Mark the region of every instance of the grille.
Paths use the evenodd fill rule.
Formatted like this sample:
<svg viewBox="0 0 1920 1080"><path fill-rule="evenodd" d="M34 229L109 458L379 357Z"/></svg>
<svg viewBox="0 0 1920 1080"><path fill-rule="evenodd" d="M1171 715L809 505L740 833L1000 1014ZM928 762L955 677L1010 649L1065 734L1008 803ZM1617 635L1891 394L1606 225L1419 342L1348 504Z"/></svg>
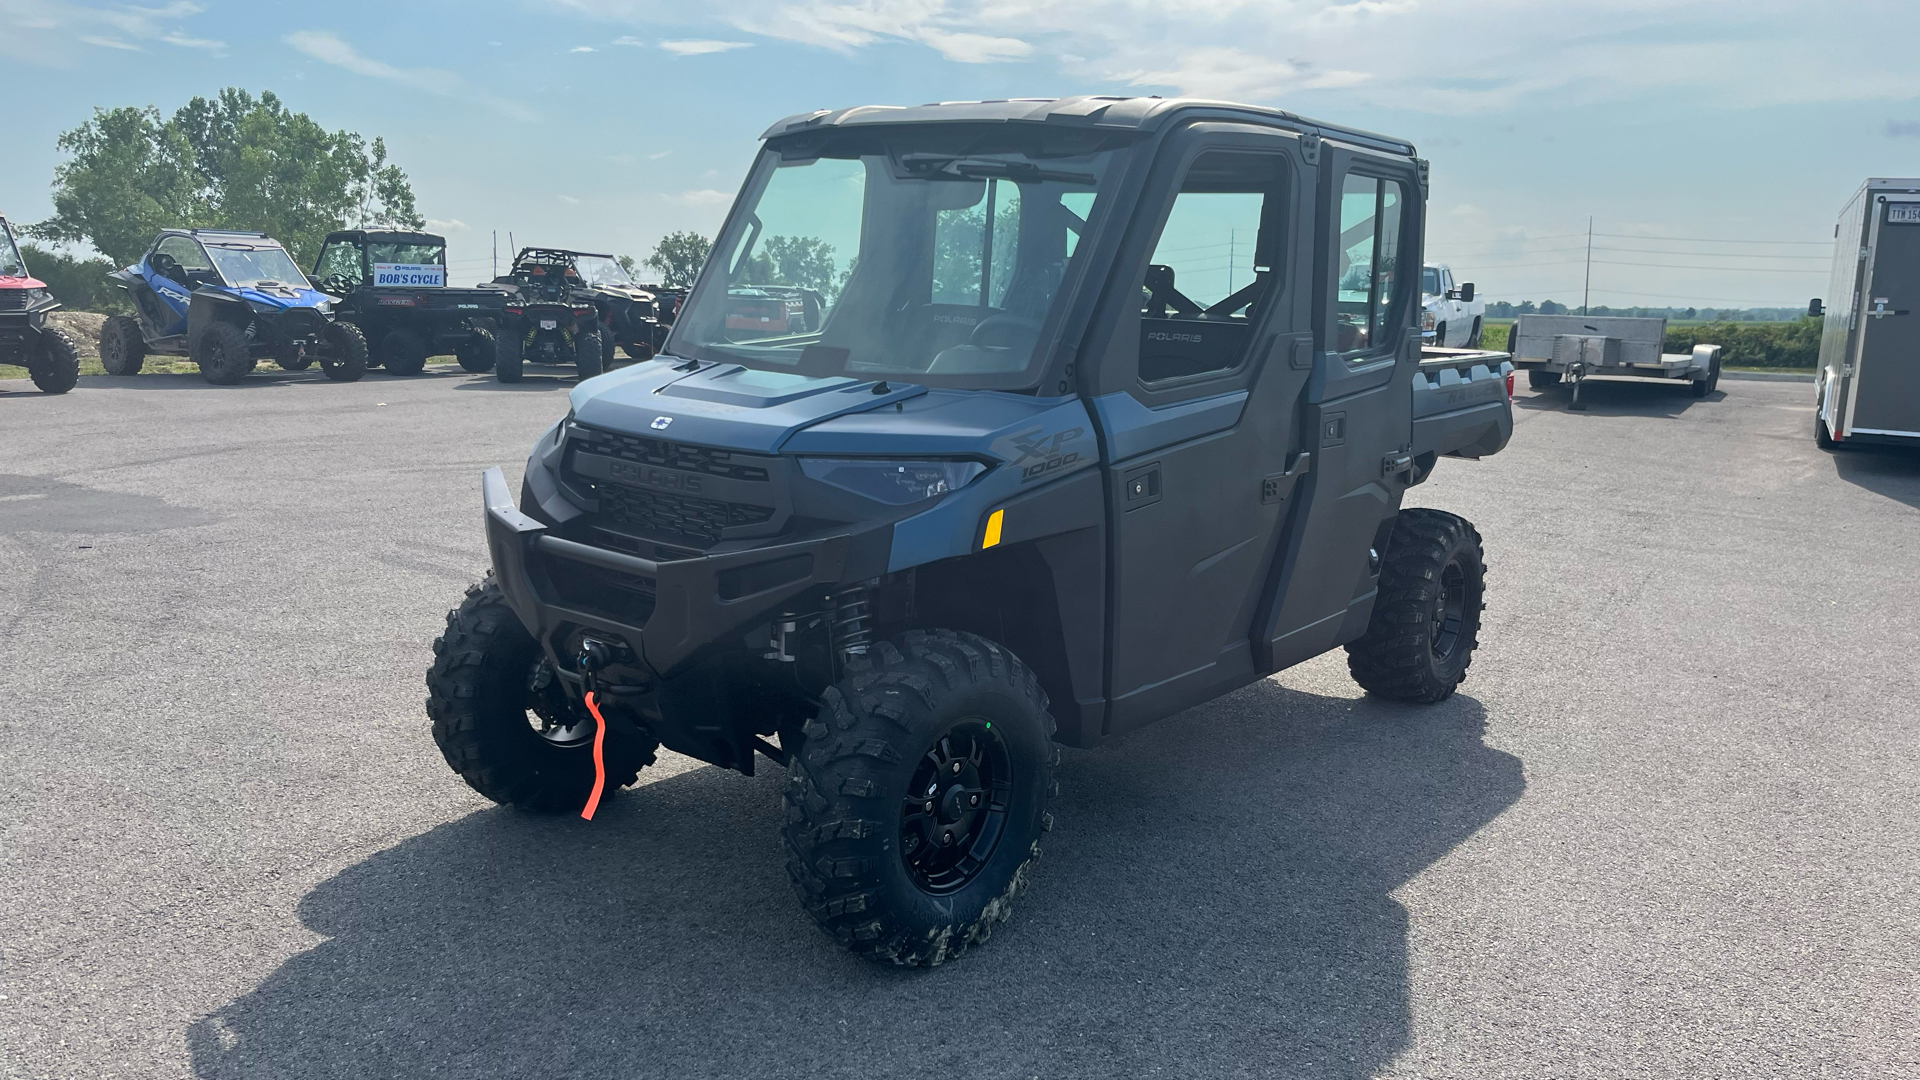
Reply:
<svg viewBox="0 0 1920 1080"><path fill-rule="evenodd" d="M668 493L648 491L608 482L594 484L604 518L623 530L642 535L669 535L687 538L710 544L719 542L723 529L761 524L771 519L774 510L770 507L724 502Z"/></svg>
<svg viewBox="0 0 1920 1080"><path fill-rule="evenodd" d="M746 481L767 481L770 475L765 467L746 463L744 456L721 450L709 449L575 425L575 434L590 452L646 464Z"/></svg>
<svg viewBox="0 0 1920 1080"><path fill-rule="evenodd" d="M0 311L15 311L24 310L28 305L27 290L23 289L0 289Z"/></svg>

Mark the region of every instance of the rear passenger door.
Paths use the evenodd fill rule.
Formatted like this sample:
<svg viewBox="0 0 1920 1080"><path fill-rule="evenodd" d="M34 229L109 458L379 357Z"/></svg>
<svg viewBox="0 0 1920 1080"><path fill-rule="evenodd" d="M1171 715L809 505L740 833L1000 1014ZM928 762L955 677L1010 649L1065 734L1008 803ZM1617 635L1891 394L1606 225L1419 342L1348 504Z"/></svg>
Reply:
<svg viewBox="0 0 1920 1080"><path fill-rule="evenodd" d="M1121 314L1100 366L1103 391L1092 402L1101 433L1112 528L1110 535L1109 733L1134 728L1257 677L1247 634L1288 505L1281 477L1299 455L1296 416L1310 367L1304 254L1312 239L1296 227L1313 191L1296 138L1248 126L1206 123L1169 137L1148 190L1168 193L1142 207L1123 247L1110 301Z"/></svg>
<svg viewBox="0 0 1920 1080"><path fill-rule="evenodd" d="M1384 543L1410 475L1397 459L1411 448L1411 379L1419 360L1419 263L1424 195L1413 161L1329 143L1321 159L1313 290L1313 317L1317 348L1302 415L1314 467L1301 483L1283 554L1275 566L1253 639L1263 669L1277 671L1363 634L1371 611L1379 567L1371 556Z"/></svg>

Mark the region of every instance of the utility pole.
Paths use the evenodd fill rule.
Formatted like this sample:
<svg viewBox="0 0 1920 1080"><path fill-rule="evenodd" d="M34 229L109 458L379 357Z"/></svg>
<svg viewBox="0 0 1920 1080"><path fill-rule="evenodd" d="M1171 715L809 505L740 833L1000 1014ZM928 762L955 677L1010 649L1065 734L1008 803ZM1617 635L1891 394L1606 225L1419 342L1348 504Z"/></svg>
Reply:
<svg viewBox="0 0 1920 1080"><path fill-rule="evenodd" d="M497 236L497 229L492 231L492 277L498 278L498 259Z"/></svg>
<svg viewBox="0 0 1920 1080"><path fill-rule="evenodd" d="M1583 288L1583 302L1580 314L1584 317L1588 315L1588 305L1590 298L1592 241L1593 235L1593 217L1590 215L1586 247L1586 258L1585 281Z"/></svg>
<svg viewBox="0 0 1920 1080"><path fill-rule="evenodd" d="M1231 296L1233 292L1233 281L1234 261L1236 253L1236 246L1237 230L1230 230L1228 276L1227 295Z"/></svg>

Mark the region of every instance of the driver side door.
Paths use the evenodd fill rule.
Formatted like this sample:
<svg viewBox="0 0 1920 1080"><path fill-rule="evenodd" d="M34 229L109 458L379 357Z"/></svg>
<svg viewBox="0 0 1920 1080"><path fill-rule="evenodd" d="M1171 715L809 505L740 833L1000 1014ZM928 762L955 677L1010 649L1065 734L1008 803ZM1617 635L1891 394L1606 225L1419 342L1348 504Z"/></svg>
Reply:
<svg viewBox="0 0 1920 1080"><path fill-rule="evenodd" d="M154 295L162 301L164 309L147 313L155 324L153 330L157 336L171 336L185 333L191 294L195 286L194 273L212 273L212 264L199 244L187 236L171 235L162 238L141 264L142 276Z"/></svg>

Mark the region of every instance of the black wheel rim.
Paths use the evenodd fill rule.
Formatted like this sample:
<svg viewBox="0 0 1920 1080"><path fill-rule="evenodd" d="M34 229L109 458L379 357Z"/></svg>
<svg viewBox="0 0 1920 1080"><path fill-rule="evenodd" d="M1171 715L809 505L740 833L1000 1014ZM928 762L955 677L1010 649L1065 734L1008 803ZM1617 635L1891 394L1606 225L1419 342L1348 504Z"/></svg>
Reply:
<svg viewBox="0 0 1920 1080"><path fill-rule="evenodd" d="M917 885L928 894L945 895L962 889L981 873L1006 831L1013 790L1010 757L1001 735L985 720L974 718L957 723L934 741L915 767L902 808L900 847L902 859Z"/></svg>
<svg viewBox="0 0 1920 1080"><path fill-rule="evenodd" d="M586 745L594 737L595 723L584 707L573 702L550 664L542 657L531 666L526 679L525 713L531 731L544 742L557 747L577 747Z"/></svg>
<svg viewBox="0 0 1920 1080"><path fill-rule="evenodd" d="M1465 615L1467 598L1467 575L1464 568L1457 558L1447 564L1442 573L1431 619L1431 648L1434 655L1442 660L1450 658L1458 644Z"/></svg>

